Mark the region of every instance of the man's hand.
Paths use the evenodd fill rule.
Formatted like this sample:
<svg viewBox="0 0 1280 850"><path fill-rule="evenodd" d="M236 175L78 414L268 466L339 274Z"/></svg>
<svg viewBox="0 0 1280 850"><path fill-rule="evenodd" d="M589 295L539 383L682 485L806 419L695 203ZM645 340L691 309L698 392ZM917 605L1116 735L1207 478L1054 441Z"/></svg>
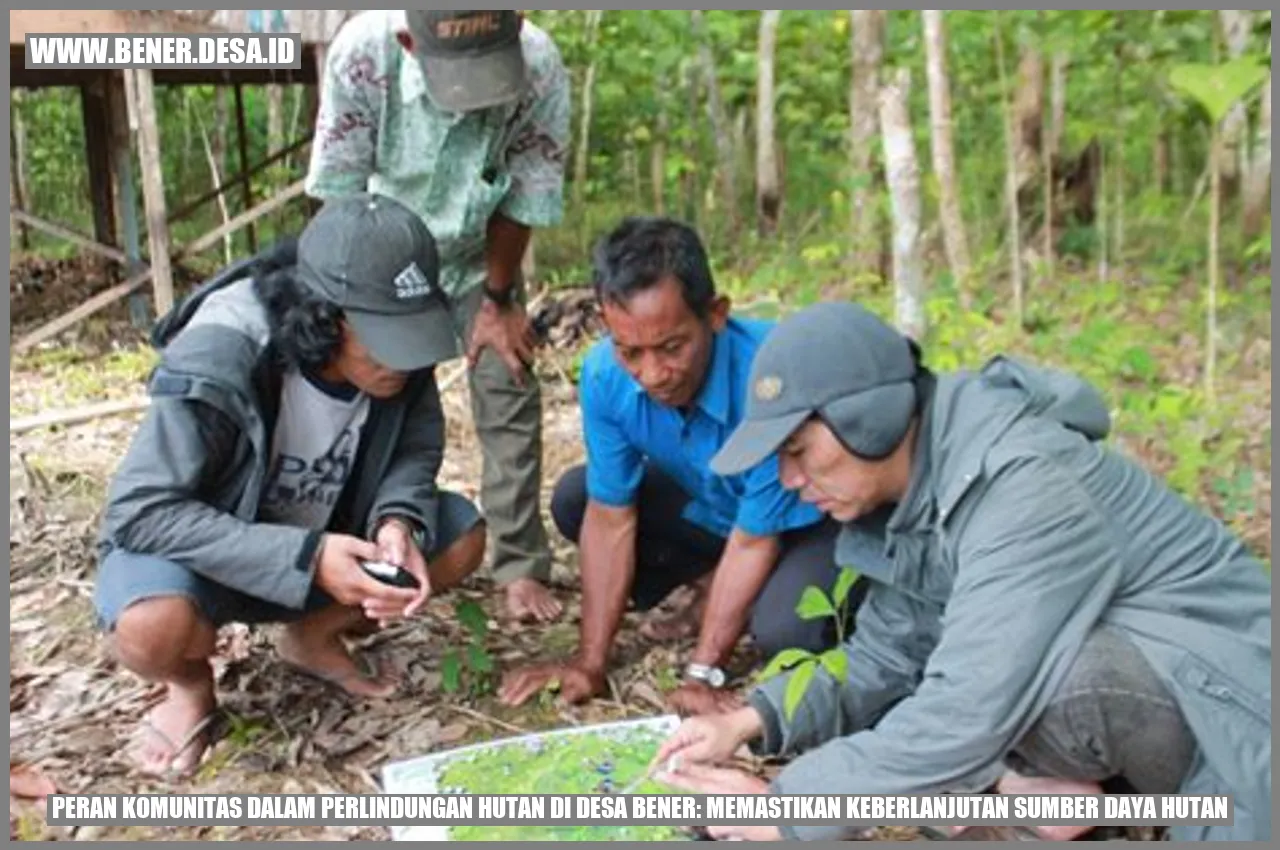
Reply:
<svg viewBox="0 0 1280 850"><path fill-rule="evenodd" d="M528 666L517 669L505 676L498 695L501 702L509 706L518 706L553 682L558 683L559 699L562 703L571 704L582 702L604 691L607 684L603 670L585 666L577 661L566 663L550 663Z"/></svg>
<svg viewBox="0 0 1280 850"><path fill-rule="evenodd" d="M702 682L693 681L685 683L667 696L668 708L682 716L726 714L742 707L743 702L736 692L720 689L715 689Z"/></svg>
<svg viewBox="0 0 1280 850"><path fill-rule="evenodd" d="M485 347L490 347L507 367L517 385L524 386L526 368L533 364L536 336L523 305L514 302L502 309L485 298L475 317L468 349L468 361L471 368L475 367Z"/></svg>
<svg viewBox="0 0 1280 850"><path fill-rule="evenodd" d="M716 763L729 760L741 745L759 735L763 729L762 720L755 708L747 706L730 714L694 717L684 721L672 736L661 745L651 764L651 769L666 764L668 760L678 755L680 764Z"/></svg>
<svg viewBox="0 0 1280 850"><path fill-rule="evenodd" d="M682 763L676 770L668 772L664 769L657 772L655 779L677 788L694 793L707 794L763 794L768 792L768 784L763 780L740 770L710 767L705 765ZM776 826L740 826L710 826L705 828L712 838L717 840L780 841L782 837Z"/></svg>
<svg viewBox="0 0 1280 850"><path fill-rule="evenodd" d="M413 601L407 606L384 607L379 603L375 605L366 605L365 612L368 617L383 624L394 619L411 617L424 606L429 597L431 590L425 557L412 538L412 530L406 522L396 517L381 523L375 537L380 559L387 563L403 568L418 580L419 588Z"/></svg>
<svg viewBox="0 0 1280 850"><path fill-rule="evenodd" d="M416 599L418 592L412 589L396 587L379 581L366 573L360 565L360 561L377 561L381 555L377 544L351 536L339 534L325 534L322 539L314 581L339 604L350 607L364 607L367 613L369 608L403 610Z"/></svg>

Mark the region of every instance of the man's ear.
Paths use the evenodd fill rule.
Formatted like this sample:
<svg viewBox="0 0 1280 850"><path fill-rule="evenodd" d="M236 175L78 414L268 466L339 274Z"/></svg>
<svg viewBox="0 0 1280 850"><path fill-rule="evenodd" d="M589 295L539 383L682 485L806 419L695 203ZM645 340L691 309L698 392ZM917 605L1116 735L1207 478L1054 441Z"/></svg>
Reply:
<svg viewBox="0 0 1280 850"><path fill-rule="evenodd" d="M414 42L412 34L405 30L397 30L395 34L396 39L403 49L409 52L413 52Z"/></svg>
<svg viewBox="0 0 1280 850"><path fill-rule="evenodd" d="M731 299L726 295L718 295L709 306L708 317L712 330L717 333L724 329L728 320L731 308Z"/></svg>

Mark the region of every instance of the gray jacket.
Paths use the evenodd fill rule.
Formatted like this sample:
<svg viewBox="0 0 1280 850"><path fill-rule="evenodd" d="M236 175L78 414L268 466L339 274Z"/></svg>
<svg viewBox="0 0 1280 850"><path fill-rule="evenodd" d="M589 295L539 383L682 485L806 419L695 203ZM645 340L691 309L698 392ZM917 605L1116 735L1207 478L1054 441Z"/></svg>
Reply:
<svg viewBox="0 0 1280 850"><path fill-rule="evenodd" d="M980 372L940 376L924 414L909 493L890 515L883 539L849 524L839 538L838 558L874 580L847 647L848 683L842 686L820 669L790 724L782 713L786 674L762 684L749 698L765 719L765 737L754 745L761 754L798 755L774 781L776 793L919 794L979 792L1001 776L1004 756L1023 738L1059 688L1085 638L1099 622L1117 626L1135 643L1175 696L1200 746L1181 793L1234 795L1235 826L1172 828L1172 839L1270 839L1271 794L1271 586L1262 566L1220 522L1188 503L1143 469L1101 444L1111 427L1105 403L1089 385L1066 374L996 357ZM839 827L799 826L783 830L804 839L841 837Z"/></svg>
<svg viewBox="0 0 1280 850"><path fill-rule="evenodd" d="M257 521L258 504L270 461L271 440L284 371L271 342L267 314L248 277L224 278L196 291L160 323L155 339L163 342L161 360L148 382L152 403L110 485L100 541L101 556L114 548L164 557L229 588L291 608L302 608L312 584L313 557L321 532ZM415 372L399 395L389 400L373 400L351 477L334 511L329 530L368 538L380 519L393 514L410 518L425 530L427 549L435 538L438 494L436 477L443 456L445 425L433 371Z"/></svg>

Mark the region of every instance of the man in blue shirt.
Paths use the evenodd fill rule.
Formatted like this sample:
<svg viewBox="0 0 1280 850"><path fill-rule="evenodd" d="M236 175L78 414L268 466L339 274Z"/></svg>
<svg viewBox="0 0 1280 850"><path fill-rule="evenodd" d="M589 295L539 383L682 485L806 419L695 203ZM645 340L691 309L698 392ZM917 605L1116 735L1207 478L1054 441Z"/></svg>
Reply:
<svg viewBox="0 0 1280 850"><path fill-rule="evenodd" d="M515 706L554 682L567 703L587 699L603 690L609 651L630 598L638 610L649 610L682 585L701 585L700 627L683 685L669 697L672 709L687 713L727 709L736 701L726 689L723 667L748 624L757 646L768 656L793 646L818 651L835 644L831 618L805 622L794 611L801 594L808 584L830 589L838 572L834 559L835 523L779 485L776 456L736 476L715 476L708 465L743 416L752 358L773 323L730 317L729 298L717 294L705 250L697 234L684 224L663 218L626 219L595 248L595 287L610 338L597 343L584 362L580 385L587 464L567 472L557 484L551 510L561 533L579 545L583 588L581 646L573 660L525 667L507 675L499 696ZM850 620L863 591L860 585L849 607ZM683 620L694 624L699 616L690 609Z"/></svg>

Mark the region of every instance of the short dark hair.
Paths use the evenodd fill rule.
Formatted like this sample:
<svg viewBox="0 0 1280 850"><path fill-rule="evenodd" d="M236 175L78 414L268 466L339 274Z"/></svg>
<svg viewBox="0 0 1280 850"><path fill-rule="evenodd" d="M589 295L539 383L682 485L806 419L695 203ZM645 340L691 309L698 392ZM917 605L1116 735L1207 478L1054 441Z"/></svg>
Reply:
<svg viewBox="0 0 1280 850"><path fill-rule="evenodd" d="M717 294L708 257L702 242L694 229L685 223L667 217L627 217L596 244L593 253L593 284L598 300L623 306L637 293L653 286L669 276L680 285L685 304L700 318L705 318Z"/></svg>
<svg viewBox="0 0 1280 850"><path fill-rule="evenodd" d="M267 311L271 329L272 343L283 363L288 367L311 371L322 369L336 356L342 340L341 322L343 315L341 308L317 296L297 281L293 268L270 271L255 277L255 288Z"/></svg>

